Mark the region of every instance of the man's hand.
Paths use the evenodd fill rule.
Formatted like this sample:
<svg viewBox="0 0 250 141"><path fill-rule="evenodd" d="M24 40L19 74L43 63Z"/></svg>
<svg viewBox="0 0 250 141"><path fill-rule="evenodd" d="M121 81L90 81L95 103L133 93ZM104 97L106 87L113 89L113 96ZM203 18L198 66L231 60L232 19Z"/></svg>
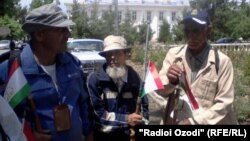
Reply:
<svg viewBox="0 0 250 141"><path fill-rule="evenodd" d="M142 122L142 116L138 114L134 113L130 114L128 116L128 124L133 127L138 124Z"/></svg>
<svg viewBox="0 0 250 141"><path fill-rule="evenodd" d="M179 83L179 79L178 79L181 74L183 71L178 65L174 64L170 66L168 70L167 75L169 82L170 83L174 85L177 85Z"/></svg>

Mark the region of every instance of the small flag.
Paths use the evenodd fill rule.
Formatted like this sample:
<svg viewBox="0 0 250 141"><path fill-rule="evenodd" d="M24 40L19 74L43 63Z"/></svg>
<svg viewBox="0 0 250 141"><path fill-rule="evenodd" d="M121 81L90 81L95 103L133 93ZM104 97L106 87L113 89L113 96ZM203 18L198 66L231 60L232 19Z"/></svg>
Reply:
<svg viewBox="0 0 250 141"><path fill-rule="evenodd" d="M191 105L192 109L196 110L199 109L199 106L190 88L186 78L186 73L184 70L184 74L183 72L180 78L180 87L186 94Z"/></svg>
<svg viewBox="0 0 250 141"><path fill-rule="evenodd" d="M4 97L10 105L13 109L14 108L24 99L30 94L31 88L28 84L26 79L24 75L20 66L20 62L18 57L16 57L9 61L10 64L9 67L9 71L7 85L5 90Z"/></svg>
<svg viewBox="0 0 250 141"><path fill-rule="evenodd" d="M142 93L141 96L142 97L148 93L159 89L163 89L164 87L161 80L160 79L159 75L154 63L150 61L149 61L147 69L147 73L146 74L144 88Z"/></svg>
<svg viewBox="0 0 250 141"><path fill-rule="evenodd" d="M26 137L27 141L36 141L36 140L31 130L29 123L24 119L23 120L23 131Z"/></svg>

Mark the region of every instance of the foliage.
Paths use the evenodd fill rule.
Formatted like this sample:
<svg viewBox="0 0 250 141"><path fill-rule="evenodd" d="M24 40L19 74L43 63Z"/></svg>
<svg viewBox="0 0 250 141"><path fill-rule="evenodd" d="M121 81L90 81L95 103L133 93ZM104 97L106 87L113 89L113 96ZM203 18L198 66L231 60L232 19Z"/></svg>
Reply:
<svg viewBox="0 0 250 141"><path fill-rule="evenodd" d="M148 22L144 21L142 24L137 26L138 28L138 33L137 31L138 35L136 41L140 44L145 44L146 42L147 30L148 32L149 36L148 34L148 39L151 39L152 37L152 33L153 35L152 30L149 25L149 32L148 29Z"/></svg>
<svg viewBox="0 0 250 141"><path fill-rule="evenodd" d="M33 8L37 8L45 4L48 4L53 2L53 0L32 0L31 4L30 5L30 10L35 9Z"/></svg>
<svg viewBox="0 0 250 141"><path fill-rule="evenodd" d="M80 5L77 0L74 0L73 2L71 14L72 19L76 24L73 28L72 34L74 39L75 38L91 38L104 39L107 35L114 34L114 13L111 9L113 8L111 8L107 11L102 11L102 15L99 15L98 12L99 11L98 4L99 3L95 2L91 5L87 7L83 6L85 5ZM122 21L119 26L120 27L120 31L119 35L123 36L126 38L128 45L138 44L137 43L141 44L146 42L147 28L147 22L143 22L141 25L135 26L134 25L133 21L131 21L130 12L131 11L127 10L125 18L126 19ZM152 30L153 29L149 28L149 39L151 39L152 35ZM89 16L87 12L87 11L91 11Z"/></svg>
<svg viewBox="0 0 250 141"><path fill-rule="evenodd" d="M12 16L12 18L6 15L0 18L0 27L3 26L7 27L11 30L11 34L9 38L16 39L20 39L20 37L22 37L24 33L21 28L21 26Z"/></svg>
<svg viewBox="0 0 250 141"><path fill-rule="evenodd" d="M73 3L71 13L71 17L72 19L76 24L73 28L72 34L74 38L83 38L87 36L88 36L89 32L88 31L88 20L87 13L85 7L85 5L83 4L81 5L77 0L73 0Z"/></svg>
<svg viewBox="0 0 250 141"><path fill-rule="evenodd" d="M131 15L128 9L126 13L125 19L120 25L120 35L124 36L127 41L128 46L129 45L131 45L135 44L137 35L136 28L137 27L133 27L133 23L134 24L131 19Z"/></svg>
<svg viewBox="0 0 250 141"><path fill-rule="evenodd" d="M18 5L19 0L5 0L1 1L2 4L0 5L1 11L2 13L3 11L3 15L7 15L11 17L18 13L18 10L17 12L16 8Z"/></svg>
<svg viewBox="0 0 250 141"><path fill-rule="evenodd" d="M166 42L171 40L170 27L170 26L166 20L163 20L162 25L160 27L159 39L158 40L159 42L163 42L166 43Z"/></svg>

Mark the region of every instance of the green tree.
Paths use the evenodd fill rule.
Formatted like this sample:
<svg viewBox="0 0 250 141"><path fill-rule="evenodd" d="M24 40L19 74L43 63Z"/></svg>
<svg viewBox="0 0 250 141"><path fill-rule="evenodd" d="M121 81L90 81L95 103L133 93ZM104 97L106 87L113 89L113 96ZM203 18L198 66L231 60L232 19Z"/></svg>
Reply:
<svg viewBox="0 0 250 141"><path fill-rule="evenodd" d="M137 33L136 32L136 27L133 26L134 23L132 22L131 18L131 14L129 10L127 8L126 14L125 12L125 17L124 21L120 24L120 34L127 40L127 44L130 45L134 44L136 40Z"/></svg>
<svg viewBox="0 0 250 141"><path fill-rule="evenodd" d="M146 43L147 30L148 28L147 29L148 25L148 24L145 20L143 23L137 26L138 27L138 31L137 34L138 35L136 40L139 44L143 44ZM149 29L148 33L149 33L148 39L150 40L152 37L152 33L153 35L152 30L150 26Z"/></svg>
<svg viewBox="0 0 250 141"><path fill-rule="evenodd" d="M30 3L30 8L31 10L35 8L39 7L45 4L48 4L53 2L53 0L32 0L31 5Z"/></svg>
<svg viewBox="0 0 250 141"><path fill-rule="evenodd" d="M77 25L73 26L73 37L76 38L80 38L88 36L88 30L87 32L88 27L88 23L86 22L88 22L87 13L85 9L85 5L83 3L82 5L77 1L79 0L73 0L73 3L71 13L72 19L76 24Z"/></svg>
<svg viewBox="0 0 250 141"><path fill-rule="evenodd" d="M179 25L174 25L172 29L173 39L173 40L175 43L184 42L184 34L182 28L183 30L182 25L178 24Z"/></svg>
<svg viewBox="0 0 250 141"><path fill-rule="evenodd" d="M170 26L166 20L163 20L162 25L160 27L160 31L158 40L159 42L163 42L166 43L167 41L171 41L171 39Z"/></svg>
<svg viewBox="0 0 250 141"><path fill-rule="evenodd" d="M105 23L100 16L99 14L98 16L99 9L98 9L99 7L98 2L95 2L91 5L90 10L90 15L88 23L89 30L92 32L89 33L89 37L92 38L103 39L106 35L107 34L105 29L103 28L105 27L104 23Z"/></svg>
<svg viewBox="0 0 250 141"><path fill-rule="evenodd" d="M20 22L19 24L17 20L16 22L16 19L12 17L12 18L7 15L6 15L0 18L0 27L4 26L7 27L11 30L11 34L10 37L12 37L14 39L21 39L19 38L23 37L24 33L21 28Z"/></svg>
<svg viewBox="0 0 250 141"><path fill-rule="evenodd" d="M111 9L111 6L110 9L107 11L103 11L102 17L103 23L103 25L102 25L105 35L106 36L110 34L114 34L114 13Z"/></svg>
<svg viewBox="0 0 250 141"><path fill-rule="evenodd" d="M16 10L17 5L18 7L19 0L2 0L1 3L0 7L3 14L1 15L7 15L11 17L15 15L17 11Z"/></svg>

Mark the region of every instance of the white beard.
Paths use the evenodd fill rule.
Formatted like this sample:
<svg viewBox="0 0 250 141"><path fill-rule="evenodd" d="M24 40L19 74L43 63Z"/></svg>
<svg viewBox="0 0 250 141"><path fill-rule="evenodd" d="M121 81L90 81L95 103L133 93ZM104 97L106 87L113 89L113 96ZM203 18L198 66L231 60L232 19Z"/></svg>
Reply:
<svg viewBox="0 0 250 141"><path fill-rule="evenodd" d="M125 66L115 67L117 66L112 67L108 66L107 65L106 72L113 80L118 86L118 87L122 87L120 86L124 84L123 83L122 79L126 74L126 70Z"/></svg>

